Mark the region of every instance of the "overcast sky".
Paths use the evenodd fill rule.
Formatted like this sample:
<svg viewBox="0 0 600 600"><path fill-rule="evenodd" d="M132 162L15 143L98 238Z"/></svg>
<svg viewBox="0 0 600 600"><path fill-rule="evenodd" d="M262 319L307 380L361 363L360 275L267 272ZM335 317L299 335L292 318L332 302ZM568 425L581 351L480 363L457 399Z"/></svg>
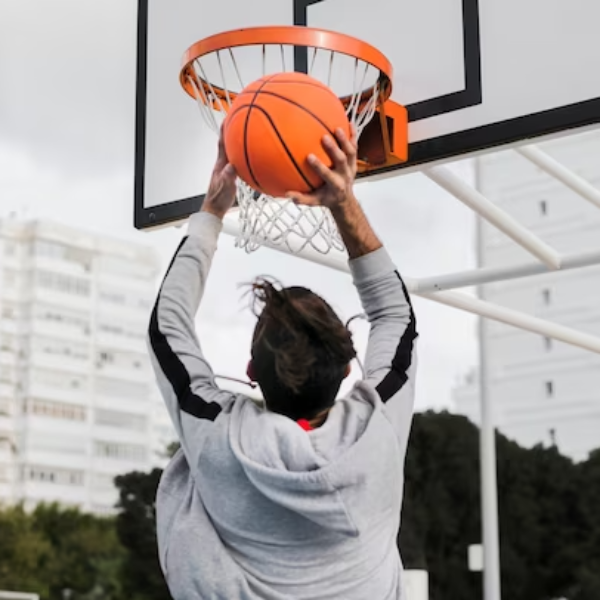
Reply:
<svg viewBox="0 0 600 600"><path fill-rule="evenodd" d="M135 92L136 4L133 0L0 0L0 218L15 209L31 217L46 217L87 230L97 231L154 246L165 268L184 230L171 229L142 234L133 229L133 155ZM419 174L358 186L359 195L372 222L403 273L413 278L474 267L474 219L469 211ZM222 237L198 324L204 347L217 372L243 377L253 323L236 286L260 274L271 274L286 284L304 284L324 296L345 319L361 310L349 277L286 255L263 249L249 256L234 247L232 238ZM421 408L451 407L451 387L476 361L476 322L473 317L429 301L414 300L420 331L420 369L417 404ZM359 323L355 329L358 350L363 352L367 328ZM468 163L454 167L466 178L471 177ZM214 154L204 160L213 162Z"/></svg>

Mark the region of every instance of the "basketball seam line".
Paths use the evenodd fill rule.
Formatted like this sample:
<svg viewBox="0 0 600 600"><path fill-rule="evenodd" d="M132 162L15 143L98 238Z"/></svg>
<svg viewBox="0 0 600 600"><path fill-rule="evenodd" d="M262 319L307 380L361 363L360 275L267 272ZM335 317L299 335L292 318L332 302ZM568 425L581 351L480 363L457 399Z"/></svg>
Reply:
<svg viewBox="0 0 600 600"><path fill-rule="evenodd" d="M311 111L295 101L280 95L274 92L271 92L267 90L261 90L260 93L272 96L278 98L291 104L301 109L307 113L311 116L322 125L325 130L335 139L335 135L323 121L316 115ZM240 105L242 106L236 107L236 110L230 115L233 115L237 112L242 108L249 105ZM251 108L254 108L253 102L256 97L252 101Z"/></svg>
<svg viewBox="0 0 600 600"><path fill-rule="evenodd" d="M250 175L256 185L257 189L261 187L259 182L255 176L250 162L250 158L248 152L248 131L250 116L256 99L261 90L275 75L274 75L262 82L261 86L255 92L248 109L244 126L244 153L246 164ZM237 111L236 109L230 116L230 119Z"/></svg>
<svg viewBox="0 0 600 600"><path fill-rule="evenodd" d="M261 112L268 120L288 157L297 171L298 173L308 186L313 193L317 188L313 186L301 169L290 150L289 149L271 117L265 109L260 106L254 105L249 107L249 113L251 109L255 109ZM258 184L257 179L253 177Z"/></svg>

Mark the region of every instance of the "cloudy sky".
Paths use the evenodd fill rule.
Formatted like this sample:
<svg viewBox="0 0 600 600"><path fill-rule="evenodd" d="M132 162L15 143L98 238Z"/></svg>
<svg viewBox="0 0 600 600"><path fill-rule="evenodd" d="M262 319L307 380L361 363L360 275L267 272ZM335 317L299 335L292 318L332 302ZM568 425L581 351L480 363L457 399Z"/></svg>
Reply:
<svg viewBox="0 0 600 600"><path fill-rule="evenodd" d="M81 228L152 245L165 267L183 232L174 228L151 233L136 232L133 226L133 162L136 38L136 4L133 0L0 0L0 218L15 210L31 217L46 217ZM403 273L414 278L474 267L474 219L469 211L419 174L358 186L359 195L372 222ZM232 238L222 237L199 320L205 350L217 372L241 377L244 372L253 320L245 308L238 285L260 274L271 274L286 284L306 285L326 297L344 318L361 311L349 277L295 258L264 249L249 256L234 247ZM474 317L431 302L416 299L421 355L417 407L451 407L451 387L476 361L476 323ZM363 351L367 328L359 323L356 328L356 344ZM463 177L471 177L468 163L454 167ZM211 164L215 155L203 158Z"/></svg>

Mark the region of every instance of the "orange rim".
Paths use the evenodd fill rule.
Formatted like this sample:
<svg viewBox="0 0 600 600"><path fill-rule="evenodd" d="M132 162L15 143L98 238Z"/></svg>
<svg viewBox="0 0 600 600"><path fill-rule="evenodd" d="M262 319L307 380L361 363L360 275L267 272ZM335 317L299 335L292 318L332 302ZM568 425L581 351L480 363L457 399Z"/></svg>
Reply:
<svg viewBox="0 0 600 600"><path fill-rule="evenodd" d="M180 74L180 82L186 93L196 100L196 93L190 79L194 80L206 90L215 93L220 100L235 99L237 94L199 78L193 66L194 61L211 53L231 48L258 45L286 45L312 47L335 52L357 58L378 69L380 73L379 81L380 87L380 103L386 102L392 93L393 67L383 53L373 46L354 37L331 31L298 26L266 26L234 30L214 35L197 42L186 51L183 58L183 64ZM361 95L361 102L366 101L371 93L370 88ZM221 105L217 102L213 102L213 107L218 109ZM340 100L349 102L352 96Z"/></svg>

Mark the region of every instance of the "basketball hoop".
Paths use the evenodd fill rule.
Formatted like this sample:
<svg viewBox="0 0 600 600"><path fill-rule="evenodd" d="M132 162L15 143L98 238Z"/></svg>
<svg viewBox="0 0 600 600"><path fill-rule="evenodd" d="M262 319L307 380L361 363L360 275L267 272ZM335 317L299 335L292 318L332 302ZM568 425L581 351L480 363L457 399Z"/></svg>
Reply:
<svg viewBox="0 0 600 600"><path fill-rule="evenodd" d="M338 95L359 136L358 167L359 174L404 162L407 158L407 113L405 108L391 100L393 68L386 57L373 46L350 36L325 30L292 26L273 26L243 29L221 33L197 42L186 51L180 76L180 82L186 93L196 100L206 123L218 134L222 122L239 92L255 80L268 74L296 70L301 70L325 83ZM294 254L309 246L324 255L333 248L343 251L343 243L328 209L298 206L289 200L276 199L260 193L238 179L237 200L239 211L240 231L235 244L250 253L265 244L284 245Z"/></svg>

